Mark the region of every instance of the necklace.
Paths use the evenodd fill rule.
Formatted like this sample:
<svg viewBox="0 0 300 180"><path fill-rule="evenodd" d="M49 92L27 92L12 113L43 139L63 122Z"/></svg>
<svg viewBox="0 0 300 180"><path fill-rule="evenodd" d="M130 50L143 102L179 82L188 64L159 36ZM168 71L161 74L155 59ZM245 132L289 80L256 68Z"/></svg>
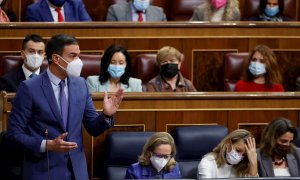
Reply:
<svg viewBox="0 0 300 180"><path fill-rule="evenodd" d="M273 164L277 166L278 166L282 165L285 160L284 156L283 158L277 161L273 160L275 161L272 161Z"/></svg>

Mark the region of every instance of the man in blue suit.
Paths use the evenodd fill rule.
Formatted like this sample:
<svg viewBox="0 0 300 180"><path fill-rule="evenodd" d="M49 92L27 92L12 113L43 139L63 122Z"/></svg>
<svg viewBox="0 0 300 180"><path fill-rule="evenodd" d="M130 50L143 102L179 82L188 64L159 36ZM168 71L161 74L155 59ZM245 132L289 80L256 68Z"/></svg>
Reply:
<svg viewBox="0 0 300 180"><path fill-rule="evenodd" d="M12 111L10 115L6 142L14 149L19 149L25 152L23 168L23 179L34 180L48 179L48 177L62 179L69 179L88 180L88 175L83 143L82 124L91 135L96 136L106 130L114 124L114 120L113 115L117 110L122 100L124 90L120 90L109 99L107 93L104 93L103 112L97 113L95 108L85 80L79 76L82 68L82 63L79 58L80 50L76 39L67 35L54 35L48 42L46 51L49 67L46 71L34 78L22 82L13 101Z"/></svg>
<svg viewBox="0 0 300 180"><path fill-rule="evenodd" d="M26 12L26 21L31 22L62 22L83 21L92 21L88 13L85 8L84 3L80 0L40 0L36 3L34 3L28 6Z"/></svg>

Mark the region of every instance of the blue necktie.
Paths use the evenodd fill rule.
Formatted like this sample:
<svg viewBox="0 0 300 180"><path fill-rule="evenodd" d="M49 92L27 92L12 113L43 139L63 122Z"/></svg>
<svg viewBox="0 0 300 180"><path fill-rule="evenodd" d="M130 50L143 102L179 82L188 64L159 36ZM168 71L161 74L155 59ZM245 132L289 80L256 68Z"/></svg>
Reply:
<svg viewBox="0 0 300 180"><path fill-rule="evenodd" d="M67 129L67 125L68 113L68 103L66 97L66 95L64 91L65 84L65 80L61 80L60 84L59 82L60 88L60 102L61 110L61 114L63 121L63 123L66 129Z"/></svg>
<svg viewBox="0 0 300 180"><path fill-rule="evenodd" d="M28 77L32 78L38 75L34 73L33 73Z"/></svg>

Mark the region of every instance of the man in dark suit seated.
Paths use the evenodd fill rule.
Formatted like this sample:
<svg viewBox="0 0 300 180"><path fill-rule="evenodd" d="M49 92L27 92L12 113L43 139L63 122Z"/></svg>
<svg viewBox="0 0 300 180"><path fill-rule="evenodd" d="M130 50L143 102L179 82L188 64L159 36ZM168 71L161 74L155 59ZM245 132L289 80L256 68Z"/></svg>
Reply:
<svg viewBox="0 0 300 180"><path fill-rule="evenodd" d="M40 0L36 3L34 3L28 6L26 12L26 21L33 22L63 22L84 21L92 21L92 20L85 8L85 6L82 0Z"/></svg>
<svg viewBox="0 0 300 180"><path fill-rule="evenodd" d="M128 2L123 2L112 5L109 7L106 19L106 21L131 21L135 22L154 21L167 21L166 16L162 8L155 6L150 5L150 0L128 0Z"/></svg>
<svg viewBox="0 0 300 180"><path fill-rule="evenodd" d="M29 34L31 35L27 35L23 41L22 45L21 56L24 62L18 66L19 67L13 69L6 74L1 77L0 78L0 91L3 90L9 92L16 92L20 83L25 80L35 76L39 74L42 71L41 66L45 57L45 44L41 36L34 34Z"/></svg>

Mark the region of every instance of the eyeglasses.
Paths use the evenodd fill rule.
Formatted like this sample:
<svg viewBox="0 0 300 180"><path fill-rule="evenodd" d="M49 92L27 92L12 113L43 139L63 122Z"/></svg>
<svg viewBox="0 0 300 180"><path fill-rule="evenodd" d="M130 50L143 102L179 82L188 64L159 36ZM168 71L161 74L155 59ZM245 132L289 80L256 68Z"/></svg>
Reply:
<svg viewBox="0 0 300 180"><path fill-rule="evenodd" d="M165 154L153 153L153 156L160 158L168 159L172 157L172 155L170 154Z"/></svg>

